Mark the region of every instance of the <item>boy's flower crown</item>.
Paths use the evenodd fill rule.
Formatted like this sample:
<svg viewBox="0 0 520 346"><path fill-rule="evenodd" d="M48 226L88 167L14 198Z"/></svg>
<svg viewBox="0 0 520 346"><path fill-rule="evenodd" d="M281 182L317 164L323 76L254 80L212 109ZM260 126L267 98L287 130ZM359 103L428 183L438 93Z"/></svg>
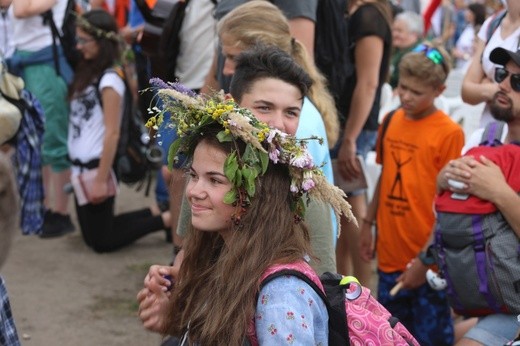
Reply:
<svg viewBox="0 0 520 346"><path fill-rule="evenodd" d="M239 223L241 214L245 211L250 201L255 195L255 179L264 174L267 169L269 160L276 164L283 164L288 166L291 179L290 189L294 197L292 208L296 221L300 221L304 216L306 204L303 200L311 198L331 204L339 222L339 215L343 214L350 220L356 221L351 212L351 208L343 191L327 182L320 168L313 163L312 157L306 149L307 139L299 139L275 129L256 119L248 109L240 108L233 99L226 99L223 92L216 93L208 97L197 95L179 83L167 83L155 78L150 81L153 87L158 88L158 95L162 102L161 109L154 107L155 114L147 123L147 127L157 127L163 120L163 114L169 111L171 121L168 125L176 129L178 137L172 144L169 151L169 161L170 165L177 160L180 153L189 153L192 148L193 140L202 133L207 126L219 124L222 128L217 137L220 142L233 141L239 137L246 145L245 153L239 154L237 150L228 155L224 164L224 173L234 187L225 195L224 202L240 206L240 210L234 216L235 223ZM321 140L317 136L309 139Z"/></svg>

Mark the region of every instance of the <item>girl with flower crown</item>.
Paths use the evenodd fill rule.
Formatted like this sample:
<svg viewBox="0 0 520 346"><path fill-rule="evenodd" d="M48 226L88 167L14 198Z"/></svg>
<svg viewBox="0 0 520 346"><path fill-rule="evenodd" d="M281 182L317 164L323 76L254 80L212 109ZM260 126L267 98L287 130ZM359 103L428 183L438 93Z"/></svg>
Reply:
<svg viewBox="0 0 520 346"><path fill-rule="evenodd" d="M82 53L70 91L70 112L68 145L72 168L73 182L75 177L81 177L88 172L94 178L88 190L89 198L87 204L79 203L80 198L76 198L76 210L82 234L86 244L97 252L113 251L131 243L143 236L169 226L169 211L161 214L158 209L148 208L114 216L115 195L110 192L112 169L120 134L120 126L123 109L123 100L127 91L124 71L120 65L120 39L117 26L113 17L103 10L93 10L77 18L77 49ZM75 187L76 197L79 191Z"/></svg>
<svg viewBox="0 0 520 346"><path fill-rule="evenodd" d="M223 202L226 193L233 187L224 172L224 164L229 154L235 150L235 144L244 147L244 143L219 142L214 131L207 129L194 150L192 163L188 172L189 180L186 189L186 195L191 205L193 233L185 241L186 255L179 279L172 294L167 333L181 336L189 327L189 339L203 345L240 345L245 338L248 322L255 316L258 321L257 328L261 342L275 344L292 334L304 344L326 343L328 314L323 302L310 286L295 277L285 277L271 281L260 293L261 298L257 304L254 293L257 289L259 278L268 265L274 262L289 263L303 259L310 251L308 233L304 223L294 223L294 214L290 210L292 195L290 190L291 180L287 166L271 163L263 177L257 179L255 195L264 197L253 199L237 225L231 219L239 205L235 206ZM285 326L280 322L293 315L292 326ZM262 330L271 333L270 342L264 341ZM273 319L281 323L270 326Z"/></svg>
<svg viewBox="0 0 520 346"><path fill-rule="evenodd" d="M172 145L171 151L176 155L183 152L188 158L186 196L191 208L191 228L184 242L185 258L168 294L154 296L166 302L157 305L156 317L162 320L158 329L162 332L187 340L187 344L216 345L240 345L247 341L253 344L274 345L290 342L305 345L326 345L328 341L328 312L323 302L312 288L299 278L288 276L279 277L259 287L262 276L272 265L286 263L303 265L307 273L315 273L305 260L312 255L308 230L303 220L307 197L330 203L335 210L352 218L349 206L340 190L329 184L306 150L306 141L297 139L258 120L247 110L220 94L208 98L184 92L176 85L158 91L166 110L175 115L171 119L179 137Z"/></svg>

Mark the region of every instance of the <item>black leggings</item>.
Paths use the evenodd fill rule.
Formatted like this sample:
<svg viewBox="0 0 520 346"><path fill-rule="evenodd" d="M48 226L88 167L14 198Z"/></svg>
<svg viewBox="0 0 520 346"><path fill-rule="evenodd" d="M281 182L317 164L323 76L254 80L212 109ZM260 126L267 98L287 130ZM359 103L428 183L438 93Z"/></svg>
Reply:
<svg viewBox="0 0 520 346"><path fill-rule="evenodd" d="M76 211L83 238L86 244L98 253L115 251L127 245L148 234L165 228L161 215L153 216L149 208L125 213L118 215L114 215L114 197L111 197L99 204L88 204L81 206L76 205Z"/></svg>

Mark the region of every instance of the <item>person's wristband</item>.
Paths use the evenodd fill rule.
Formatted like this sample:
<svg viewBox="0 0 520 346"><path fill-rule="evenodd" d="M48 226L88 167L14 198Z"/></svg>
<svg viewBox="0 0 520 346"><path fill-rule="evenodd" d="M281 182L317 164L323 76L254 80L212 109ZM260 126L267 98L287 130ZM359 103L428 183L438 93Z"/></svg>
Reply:
<svg viewBox="0 0 520 346"><path fill-rule="evenodd" d="M422 264L426 266L430 266L435 264L435 258L432 256L423 251L421 251L418 256L418 257Z"/></svg>

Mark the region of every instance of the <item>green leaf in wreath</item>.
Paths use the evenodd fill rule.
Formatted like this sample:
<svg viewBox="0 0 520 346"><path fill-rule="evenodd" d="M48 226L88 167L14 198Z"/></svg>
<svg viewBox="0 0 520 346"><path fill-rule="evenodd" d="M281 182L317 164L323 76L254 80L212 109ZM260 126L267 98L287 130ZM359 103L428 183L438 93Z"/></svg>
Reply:
<svg viewBox="0 0 520 346"><path fill-rule="evenodd" d="M232 189L226 193L224 197L223 202L227 204L233 204L236 200L236 191L234 188Z"/></svg>
<svg viewBox="0 0 520 346"><path fill-rule="evenodd" d="M238 164L236 155L235 151L226 157L226 159L224 165L224 173L230 182L234 182L237 169L238 169Z"/></svg>
<svg viewBox="0 0 520 346"><path fill-rule="evenodd" d="M234 185L237 186L241 186L243 181L243 174L241 168L237 169L235 179Z"/></svg>
<svg viewBox="0 0 520 346"><path fill-rule="evenodd" d="M254 181L252 182L248 180L245 183L245 188L248 195L252 197L254 196L256 189Z"/></svg>
<svg viewBox="0 0 520 346"><path fill-rule="evenodd" d="M259 152L260 159L261 163L261 173L262 175L265 174L266 170L267 170L269 161L269 157L267 152Z"/></svg>
<svg viewBox="0 0 520 346"><path fill-rule="evenodd" d="M254 196L256 190L255 181L258 174L256 170L249 167L244 167L243 170L245 181L245 189L249 196Z"/></svg>
<svg viewBox="0 0 520 346"><path fill-rule="evenodd" d="M243 167L242 170L243 177L247 180L248 180L252 173L251 167L250 169L247 165L246 167Z"/></svg>
<svg viewBox="0 0 520 346"><path fill-rule="evenodd" d="M250 143L248 143L244 152L243 157L244 162L247 162L252 165L253 164L257 162L258 162L258 157L256 153L259 150L255 150Z"/></svg>
<svg viewBox="0 0 520 346"><path fill-rule="evenodd" d="M217 134L217 138L221 143L226 142L230 142L234 139L233 138L231 134L232 133L226 133L225 131L221 131Z"/></svg>
<svg viewBox="0 0 520 346"><path fill-rule="evenodd" d="M168 153L168 166L169 170L172 170L173 168L174 161L177 154L180 146L182 142L182 138L178 138L170 145Z"/></svg>

